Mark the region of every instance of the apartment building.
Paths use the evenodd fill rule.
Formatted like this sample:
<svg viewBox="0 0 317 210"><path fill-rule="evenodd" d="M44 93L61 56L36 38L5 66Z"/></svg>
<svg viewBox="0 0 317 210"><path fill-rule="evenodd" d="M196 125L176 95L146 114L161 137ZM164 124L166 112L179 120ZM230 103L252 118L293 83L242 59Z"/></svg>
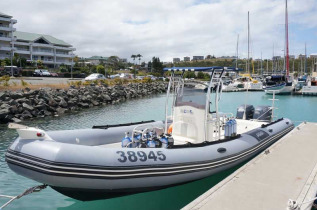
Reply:
<svg viewBox="0 0 317 210"><path fill-rule="evenodd" d="M204 56L193 56L192 62L193 61L200 60L204 60Z"/></svg>
<svg viewBox="0 0 317 210"><path fill-rule="evenodd" d="M32 63L41 60L46 67L56 68L62 64L67 65L72 65L73 61L75 48L71 45L61 40L49 35L46 35L33 33L16 31L16 29L12 26L18 22L10 16L0 12L0 59L9 58L15 54L17 54L21 57L26 58L28 62Z"/></svg>
<svg viewBox="0 0 317 210"><path fill-rule="evenodd" d="M16 53L20 56L26 58L28 62L36 62L39 60L41 60L45 66L52 68L55 68L61 65L72 65L73 61L75 48L71 45L61 40L49 35L38 34L34 33L16 31L12 34L15 38L13 45L15 49L14 53Z"/></svg>
<svg viewBox="0 0 317 210"><path fill-rule="evenodd" d="M89 63L94 65L98 65L104 63L102 64L106 64L108 60L108 57L98 56L94 56L87 58L85 58L81 59L85 62L89 62Z"/></svg>
<svg viewBox="0 0 317 210"><path fill-rule="evenodd" d="M190 57L186 56L184 57L184 61L190 61Z"/></svg>
<svg viewBox="0 0 317 210"><path fill-rule="evenodd" d="M14 32L17 30L12 26L17 23L17 20L11 18L13 17L0 12L0 59L10 58L12 53L14 49L12 45L12 41L14 41L13 31Z"/></svg>
<svg viewBox="0 0 317 210"><path fill-rule="evenodd" d="M173 63L177 63L180 62L180 58L173 58Z"/></svg>

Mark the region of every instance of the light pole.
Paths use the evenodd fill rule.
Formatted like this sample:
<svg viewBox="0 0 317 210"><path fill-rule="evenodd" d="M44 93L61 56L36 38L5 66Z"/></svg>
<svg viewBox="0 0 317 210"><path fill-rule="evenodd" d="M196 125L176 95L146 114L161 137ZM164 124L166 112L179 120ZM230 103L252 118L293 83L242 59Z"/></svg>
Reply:
<svg viewBox="0 0 317 210"><path fill-rule="evenodd" d="M11 54L10 59L11 67L10 65L11 71L11 75L13 78L13 65L12 67L13 63L12 65L13 55L13 48L11 48Z"/></svg>

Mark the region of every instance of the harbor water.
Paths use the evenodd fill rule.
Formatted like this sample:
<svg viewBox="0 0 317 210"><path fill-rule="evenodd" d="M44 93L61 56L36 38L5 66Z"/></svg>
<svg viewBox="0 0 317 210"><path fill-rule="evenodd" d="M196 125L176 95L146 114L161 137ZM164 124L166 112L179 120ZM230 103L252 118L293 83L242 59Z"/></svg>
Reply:
<svg viewBox="0 0 317 210"><path fill-rule="evenodd" d="M84 202L72 199L60 194L48 187L39 193L34 193L13 202L7 209L117 209L179 209L187 204L219 182L240 166L231 169L204 179L189 183L161 190L104 200ZM31 121L26 121L21 123L30 126L36 126L45 130L57 130L68 129L89 128L95 125L99 125L123 123L147 120L160 120L164 119L165 95L156 95L156 96L133 100L128 101L118 105L110 105L52 118L35 119ZM5 151L17 136L16 130L8 130L6 125L0 125L0 194L11 195L18 195L28 188L40 184L12 172L8 167L5 161ZM281 95L276 97L275 106L278 108L274 114L277 118L284 117L290 118L297 125L303 121L317 122L317 97ZM245 103L255 105L272 105L269 100L272 96L267 95L263 92L235 92L233 93L223 93L221 98L219 111L235 113L238 106ZM189 97L193 97L197 100L202 100L203 92L193 91ZM0 206L7 200L0 198Z"/></svg>

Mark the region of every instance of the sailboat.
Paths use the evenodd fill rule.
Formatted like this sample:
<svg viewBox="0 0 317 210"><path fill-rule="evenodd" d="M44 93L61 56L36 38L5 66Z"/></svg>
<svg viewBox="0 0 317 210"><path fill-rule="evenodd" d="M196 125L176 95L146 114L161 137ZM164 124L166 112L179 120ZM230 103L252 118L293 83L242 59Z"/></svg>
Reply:
<svg viewBox="0 0 317 210"><path fill-rule="evenodd" d="M268 94L273 94L275 91L275 94L291 94L294 88L293 86L293 82L290 76L289 75L289 51L288 32L288 17L287 0L285 0L285 36L286 56L286 60L285 64L286 68L286 74L274 75L272 75L268 78L267 85L265 88L265 92Z"/></svg>
<svg viewBox="0 0 317 210"><path fill-rule="evenodd" d="M248 14L248 55L247 70L248 74L246 74L242 75L246 78L245 87L247 90L251 91L255 91L262 90L263 86L262 82L258 80L252 78L250 74L250 68L249 64L250 58L249 54L250 50L249 51L250 41L250 30L249 15L249 11ZM254 66L253 61L252 59L252 63L253 75L254 73Z"/></svg>

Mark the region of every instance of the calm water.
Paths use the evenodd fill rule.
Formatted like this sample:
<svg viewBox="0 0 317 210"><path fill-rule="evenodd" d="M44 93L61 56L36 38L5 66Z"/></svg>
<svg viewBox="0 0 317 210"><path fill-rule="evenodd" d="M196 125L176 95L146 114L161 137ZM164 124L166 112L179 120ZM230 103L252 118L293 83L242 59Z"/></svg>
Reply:
<svg viewBox="0 0 317 210"><path fill-rule="evenodd" d="M7 209L104 209L179 209L216 184L239 167L232 169L210 177L190 183L162 190L105 200L83 202L72 199L62 195L49 188L46 189L39 193L34 193L12 203ZM68 129L87 128L96 125L121 123L144 120L162 120L164 116L165 95L158 95L158 96L129 101L119 105L114 105L92 109L83 112L66 115L56 118L39 119L22 123L31 126L37 126L45 130ZM24 191L25 189L39 184L38 183L13 173L8 167L4 159L4 155L7 148L17 135L15 131L0 125L0 194L13 195L17 195ZM289 96L276 96L280 100L276 102L278 109L276 112L277 117L288 117L298 125L301 121L312 121L317 122L317 97ZM223 93L220 105L220 111L227 112L235 112L237 107L246 102L247 97L247 104L260 105L271 105L271 101L267 100L273 96L266 96L263 92L252 92L247 95L243 92L237 93ZM4 203L7 199L0 199L0 204ZM194 93L198 99L200 94Z"/></svg>

